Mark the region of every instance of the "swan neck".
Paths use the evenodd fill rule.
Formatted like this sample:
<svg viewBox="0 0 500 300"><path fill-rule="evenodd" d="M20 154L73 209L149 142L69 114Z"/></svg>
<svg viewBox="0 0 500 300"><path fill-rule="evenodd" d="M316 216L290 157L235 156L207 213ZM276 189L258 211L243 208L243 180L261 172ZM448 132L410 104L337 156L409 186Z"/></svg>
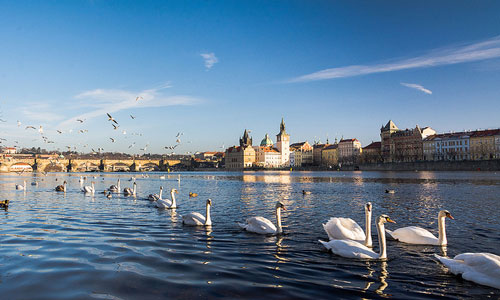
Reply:
<svg viewBox="0 0 500 300"><path fill-rule="evenodd" d="M365 231L366 235L365 240L365 246L370 247L372 247L371 225L371 218L372 214L371 210L366 210L365 217Z"/></svg>
<svg viewBox="0 0 500 300"><path fill-rule="evenodd" d="M173 191L171 191L171 197L172 201L171 208L176 208L176 201L175 192Z"/></svg>
<svg viewBox="0 0 500 300"><path fill-rule="evenodd" d="M384 259L387 258L386 246L385 227L383 223L377 223L377 229L378 233L379 245L380 249L379 256L380 259Z"/></svg>
<svg viewBox="0 0 500 300"><path fill-rule="evenodd" d="M159 195L159 199L162 199L162 195L163 189L160 189Z"/></svg>
<svg viewBox="0 0 500 300"><path fill-rule="evenodd" d="M136 193L136 184L134 181L133 190L133 194L135 197Z"/></svg>
<svg viewBox="0 0 500 300"><path fill-rule="evenodd" d="M211 205L207 203L206 206L206 216L205 225L211 225L212 223L211 219L210 210Z"/></svg>
<svg viewBox="0 0 500 300"><path fill-rule="evenodd" d="M277 233L281 233L282 232L281 215L281 209L282 208L278 207L276 209L276 213L277 229Z"/></svg>
<svg viewBox="0 0 500 300"><path fill-rule="evenodd" d="M439 245L443 245L441 246L447 245L447 241L445 225L445 216L441 216L439 217L438 218L439 234L438 239Z"/></svg>

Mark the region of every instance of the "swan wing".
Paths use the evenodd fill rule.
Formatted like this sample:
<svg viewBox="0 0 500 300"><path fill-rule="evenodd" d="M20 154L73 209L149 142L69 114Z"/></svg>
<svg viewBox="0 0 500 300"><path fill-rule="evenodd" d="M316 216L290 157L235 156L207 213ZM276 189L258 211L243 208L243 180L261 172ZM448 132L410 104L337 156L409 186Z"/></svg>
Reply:
<svg viewBox="0 0 500 300"><path fill-rule="evenodd" d="M335 254L343 257L350 258L371 259L375 259L379 258L379 254L375 253L370 249L362 244L358 242L350 240L333 240L326 242L319 240L319 242L323 244L324 247L330 250Z"/></svg>
<svg viewBox="0 0 500 300"><path fill-rule="evenodd" d="M155 202L155 206L159 208L168 208L172 205L172 201L168 199L159 199Z"/></svg>
<svg viewBox="0 0 500 300"><path fill-rule="evenodd" d="M438 245L440 240L431 233L427 230L423 228L415 226L408 226L410 227L405 227L397 229L393 231L387 231L393 238L402 242L410 244L431 245Z"/></svg>
<svg viewBox="0 0 500 300"><path fill-rule="evenodd" d="M335 239L338 240L342 240L347 239L352 240L365 241L366 236L363 230L355 221L350 218L330 218L326 224L323 224L324 229L328 235L331 240Z"/></svg>
<svg viewBox="0 0 500 300"><path fill-rule="evenodd" d="M448 268L450 272L456 275L460 275L461 274L464 279L480 284L500 289L500 256L489 253L464 253L458 255L453 259L443 257L436 255L434 256Z"/></svg>
<svg viewBox="0 0 500 300"><path fill-rule="evenodd" d="M204 225L205 223L205 217L199 213L197 212L192 212L190 213L182 216L183 223L187 225L198 226Z"/></svg>
<svg viewBox="0 0 500 300"><path fill-rule="evenodd" d="M246 230L252 232L260 234L272 234L276 233L277 229L275 225L269 220L267 218L261 217L254 217L247 219L247 223L245 227Z"/></svg>

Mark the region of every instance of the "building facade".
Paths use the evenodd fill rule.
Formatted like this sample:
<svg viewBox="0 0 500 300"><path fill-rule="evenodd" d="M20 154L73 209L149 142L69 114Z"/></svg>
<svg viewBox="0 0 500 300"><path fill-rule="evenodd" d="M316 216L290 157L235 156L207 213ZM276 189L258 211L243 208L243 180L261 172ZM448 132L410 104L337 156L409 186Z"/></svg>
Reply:
<svg viewBox="0 0 500 300"><path fill-rule="evenodd" d="M239 169L250 168L254 166L256 157L254 148L252 146L252 139L250 138L247 130L245 130L243 135L240 139L240 146L235 146L231 147L226 150L225 159L225 168L230 169Z"/></svg>
<svg viewBox="0 0 500 300"><path fill-rule="evenodd" d="M325 147L322 151L322 165L329 168L338 166L339 161L338 160L338 144L336 143Z"/></svg>
<svg viewBox="0 0 500 300"><path fill-rule="evenodd" d="M293 156L293 165L290 158L290 165L292 166L299 167L303 166L312 165L313 163L313 148L306 140L305 142L295 143L291 145L290 146L290 150L291 154L289 155Z"/></svg>
<svg viewBox="0 0 500 300"><path fill-rule="evenodd" d="M318 143L313 145L313 165L317 166L321 166L322 164L322 153L323 149L330 145L327 139L327 143L326 144L322 144Z"/></svg>
<svg viewBox="0 0 500 300"><path fill-rule="evenodd" d="M356 139L343 139L339 142L338 147L338 159L340 163L345 164L354 164L358 162L359 157L362 152L362 150L361 143Z"/></svg>
<svg viewBox="0 0 500 300"><path fill-rule="evenodd" d="M498 158L498 148L500 145L499 137L500 135L500 129L491 129L487 130L476 131L470 132L470 152L472 160L489 160L493 159Z"/></svg>
<svg viewBox="0 0 500 300"><path fill-rule="evenodd" d="M375 163L382 162L381 147L381 142L373 142L367 146L362 148L361 161L361 162L366 163Z"/></svg>

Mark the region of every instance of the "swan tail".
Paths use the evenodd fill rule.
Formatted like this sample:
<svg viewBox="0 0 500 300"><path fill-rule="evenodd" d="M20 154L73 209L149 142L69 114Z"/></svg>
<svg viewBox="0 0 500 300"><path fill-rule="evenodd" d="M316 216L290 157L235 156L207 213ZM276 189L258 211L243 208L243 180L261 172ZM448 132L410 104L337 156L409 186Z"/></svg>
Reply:
<svg viewBox="0 0 500 300"><path fill-rule="evenodd" d="M242 229L246 229L247 225L248 224L240 223L237 222L238 226Z"/></svg>
<svg viewBox="0 0 500 300"><path fill-rule="evenodd" d="M396 240L398 239L393 236L393 232L387 229L385 229L386 233L388 234L391 239Z"/></svg>
<svg viewBox="0 0 500 300"><path fill-rule="evenodd" d="M330 247L329 243L321 240L318 240L318 242L320 242L326 249L330 250L331 247Z"/></svg>
<svg viewBox="0 0 500 300"><path fill-rule="evenodd" d="M323 227L325 232L326 232L329 238L329 240L335 239L334 238L330 233L329 227L332 223L331 224L330 219L326 224L322 224Z"/></svg>

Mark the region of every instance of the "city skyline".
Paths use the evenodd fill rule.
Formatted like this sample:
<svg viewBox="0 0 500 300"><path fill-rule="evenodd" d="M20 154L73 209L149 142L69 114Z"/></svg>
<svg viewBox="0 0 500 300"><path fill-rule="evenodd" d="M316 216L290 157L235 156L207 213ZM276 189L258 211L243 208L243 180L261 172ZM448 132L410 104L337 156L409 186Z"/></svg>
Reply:
<svg viewBox="0 0 500 300"><path fill-rule="evenodd" d="M116 2L84 1L52 4L19 1L4 4L0 16L0 32L5 45L0 49L0 120L0 135L8 140L1 145L65 150L66 145L77 146L77 151L84 152L101 147L106 151L137 153L171 153L163 147L180 144L174 152L219 151L236 144L244 129L249 129L255 141L260 141L267 132L276 143L277 123L284 117L292 142L347 138L358 138L363 146L380 139L379 127L392 118L400 128L431 127L440 133L485 128L498 128L500 61L500 21L495 13L500 7L497 3L448 2L411 4L407 3L340 3L296 1L292 2L190 2ZM105 113L110 113L121 126L115 131ZM43 133L52 143L44 143L38 127L43 125Z"/></svg>

